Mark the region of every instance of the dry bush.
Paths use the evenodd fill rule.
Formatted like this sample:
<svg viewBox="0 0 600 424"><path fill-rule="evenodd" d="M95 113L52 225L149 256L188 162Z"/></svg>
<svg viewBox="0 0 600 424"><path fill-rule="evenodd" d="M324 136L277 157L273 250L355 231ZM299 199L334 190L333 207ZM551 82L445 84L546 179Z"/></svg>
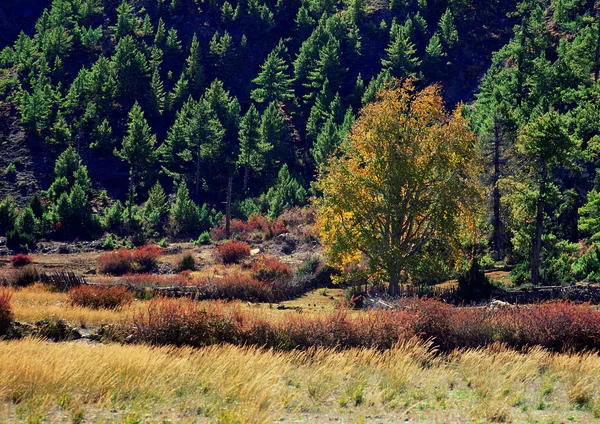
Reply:
<svg viewBox="0 0 600 424"><path fill-rule="evenodd" d="M68 297L70 304L95 309L119 309L132 303L133 299L133 294L128 291L126 287L111 286L97 286L83 285L69 290Z"/></svg>
<svg viewBox="0 0 600 424"><path fill-rule="evenodd" d="M33 262L32 258L28 255L19 253L10 259L12 266L16 268L20 268L28 265L32 263Z"/></svg>
<svg viewBox="0 0 600 424"><path fill-rule="evenodd" d="M242 260L250 256L250 247L247 243L236 241L229 241L217 247L216 249L220 256L224 264L231 264L238 263Z"/></svg>
<svg viewBox="0 0 600 424"><path fill-rule="evenodd" d="M115 251L102 254L98 257L97 262L98 272L103 274L116 275L120 275L127 274L133 271L134 267L134 257L133 250L122 248Z"/></svg>
<svg viewBox="0 0 600 424"><path fill-rule="evenodd" d="M145 272L150 271L156 267L158 262L158 257L162 254L164 250L158 246L141 246L133 252L133 261L138 265L138 271Z"/></svg>
<svg viewBox="0 0 600 424"><path fill-rule="evenodd" d="M24 287L29 286L35 283L39 280L40 276L37 269L34 265L27 265L27 266L13 270L8 277L8 282L10 286L17 287Z"/></svg>
<svg viewBox="0 0 600 424"><path fill-rule="evenodd" d="M318 232L315 226L316 215L316 211L314 207L293 207L282 214L279 219L281 220L289 232L297 236L300 240L309 241L318 240Z"/></svg>
<svg viewBox="0 0 600 424"><path fill-rule="evenodd" d="M194 271L196 268L196 260L193 254L189 252L186 252L178 261L176 268L178 272L187 271Z"/></svg>
<svg viewBox="0 0 600 424"><path fill-rule="evenodd" d="M0 335L4 334L9 327L12 321L13 317L11 307L11 303L12 293L5 289L0 289Z"/></svg>
<svg viewBox="0 0 600 424"><path fill-rule="evenodd" d="M191 278L189 272L182 272L182 273L175 275L142 274L126 275L117 279L112 282L114 284L119 284L131 287L132 288L157 287L171 287L195 285Z"/></svg>

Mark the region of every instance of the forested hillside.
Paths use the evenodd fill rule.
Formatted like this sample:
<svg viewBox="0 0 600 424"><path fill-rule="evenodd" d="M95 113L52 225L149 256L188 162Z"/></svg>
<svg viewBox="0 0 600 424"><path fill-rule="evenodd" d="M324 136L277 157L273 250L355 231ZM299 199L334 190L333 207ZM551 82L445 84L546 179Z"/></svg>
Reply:
<svg viewBox="0 0 600 424"><path fill-rule="evenodd" d="M234 217L246 218L258 212L273 218L293 206L307 204L310 196L319 195L313 184L316 173L350 131L362 107L376 100L376 93L395 79L413 78L418 89L437 83L449 110L461 103L480 144L489 206L480 227L490 240L475 249L480 253L516 264L515 282L552 282L585 278L600 278L600 251L593 246L593 236L600 231L600 196L595 188L600 116L597 81L600 70L599 9L593 1L409 0L135 0L122 2L98 0L55 0L42 11L39 2L21 7L24 2L8 1L0 7L0 21L10 23L0 43L7 45L0 55L0 100L1 179L0 231L7 234L9 245L30 245L42 237L71 239L111 233L140 237L194 238L219 223L231 193ZM580 264L580 255L596 265Z"/></svg>

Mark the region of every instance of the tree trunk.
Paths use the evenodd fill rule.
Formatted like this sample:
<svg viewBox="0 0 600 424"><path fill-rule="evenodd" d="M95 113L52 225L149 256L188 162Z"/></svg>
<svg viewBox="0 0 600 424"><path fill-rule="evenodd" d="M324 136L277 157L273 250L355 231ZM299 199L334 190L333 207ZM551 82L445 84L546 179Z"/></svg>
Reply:
<svg viewBox="0 0 600 424"><path fill-rule="evenodd" d="M400 273L395 272L391 272L390 274L390 278L388 290L388 294L393 297L394 297L398 296L400 291L399 287L400 277Z"/></svg>
<svg viewBox="0 0 600 424"><path fill-rule="evenodd" d="M200 145L198 142L197 153L196 164L195 185L195 198L196 202L198 202L199 196L199 191L200 171Z"/></svg>
<svg viewBox="0 0 600 424"><path fill-rule="evenodd" d="M243 188L242 192L245 194L247 190L248 186L249 172L249 166L247 165L245 165L244 169Z"/></svg>
<svg viewBox="0 0 600 424"><path fill-rule="evenodd" d="M594 73L595 81L598 81L599 76L600 72L600 18L599 20L597 16L598 33L597 31L597 43L596 47L595 58Z"/></svg>
<svg viewBox="0 0 600 424"><path fill-rule="evenodd" d="M541 178L537 204L536 229L532 252L531 269L532 285L539 285L540 279L539 266L540 268L540 258L542 245L542 241L544 218L544 196L547 174L547 167L546 162L542 163Z"/></svg>
<svg viewBox="0 0 600 424"><path fill-rule="evenodd" d="M494 249L497 253L498 257L500 257L502 252L502 227L501 216L500 193L498 182L500 178L500 147L501 141L498 128L497 118L494 116L494 130L495 134L494 147L494 157L493 196L493 207Z"/></svg>
<svg viewBox="0 0 600 424"><path fill-rule="evenodd" d="M227 193L226 202L226 223L225 230L226 238L231 238L231 231L230 227L231 219L231 210L232 194L233 176L230 175L228 181Z"/></svg>

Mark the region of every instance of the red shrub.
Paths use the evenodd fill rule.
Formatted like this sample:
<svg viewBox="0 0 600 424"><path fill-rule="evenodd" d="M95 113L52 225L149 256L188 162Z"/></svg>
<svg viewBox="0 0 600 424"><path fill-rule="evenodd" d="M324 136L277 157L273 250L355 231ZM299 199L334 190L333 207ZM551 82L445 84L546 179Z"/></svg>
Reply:
<svg viewBox="0 0 600 424"><path fill-rule="evenodd" d="M33 262L32 258L28 255L24 254L18 254L14 256L10 260L13 267L19 267L17 268L23 267L32 263Z"/></svg>
<svg viewBox="0 0 600 424"><path fill-rule="evenodd" d="M157 246L142 246L133 252L133 261L137 264L140 271L146 272L151 270L156 267L158 261L158 257L162 254L164 250Z"/></svg>
<svg viewBox="0 0 600 424"><path fill-rule="evenodd" d="M289 231L284 222L280 218L274 222L271 222L265 231L265 237L264 235L265 240L269 240L274 238L281 234L288 233Z"/></svg>
<svg viewBox="0 0 600 424"><path fill-rule="evenodd" d="M389 348L398 342L417 336L424 340L431 340L435 346L445 351L461 348L481 347L499 342L519 349L538 346L557 351L582 350L596 350L600 348L600 312L588 305L575 305L566 301L519 307L510 307L497 309L473 307L454 307L435 300L407 300L399 310L374 310L354 315L341 308L333 313L316 315L291 313L276 321L258 312L241 312L239 308L225 309L221 304L208 306L186 301L169 300L157 303L146 313L139 315L134 322L141 340L151 343L200 346L206 344L227 342L242 345L248 344L285 349L320 347L334 347L339 348L366 347Z"/></svg>
<svg viewBox="0 0 600 424"><path fill-rule="evenodd" d="M260 281L269 282L279 281L291 278L292 274L288 266L275 258L262 255L252 264L252 273L253 277Z"/></svg>
<svg viewBox="0 0 600 424"><path fill-rule="evenodd" d="M234 299L245 300L255 302L270 302L275 301L272 288L267 284L242 273L237 273L221 278L212 279L204 283L208 289L207 296L217 299L226 299L230 300Z"/></svg>
<svg viewBox="0 0 600 424"><path fill-rule="evenodd" d="M4 289L0 289L0 335L4 334L9 327L13 318L10 301L11 301L12 293Z"/></svg>
<svg viewBox="0 0 600 424"><path fill-rule="evenodd" d="M118 275L126 274L132 272L134 263L133 258L133 250L122 248L119 250L102 254L98 257L97 262L98 272L103 274Z"/></svg>
<svg viewBox="0 0 600 424"><path fill-rule="evenodd" d="M221 245L216 248L221 257L224 264L231 264L240 262L241 260L250 256L250 247L247 243L235 241L229 241Z"/></svg>
<svg viewBox="0 0 600 424"><path fill-rule="evenodd" d="M126 287L116 286L95 286L83 285L69 290L68 295L70 304L95 309L118 309L133 302L133 294L128 291Z"/></svg>
<svg viewBox="0 0 600 424"><path fill-rule="evenodd" d="M274 321L268 317L241 311L237 306L225 308L221 302L215 302L208 305L196 303L188 300L157 299L150 303L147 311L140 313L134 318L130 328L137 332L138 339L143 342L161 345L169 344L199 346L221 343L232 343L240 345L254 345L288 350L297 348L324 347L336 348L343 347L370 347L389 348L397 343L414 336L408 324L414 320L411 313L405 310L395 311L375 311L367 312L356 319L343 309L331 313L315 315L292 313L280 320Z"/></svg>

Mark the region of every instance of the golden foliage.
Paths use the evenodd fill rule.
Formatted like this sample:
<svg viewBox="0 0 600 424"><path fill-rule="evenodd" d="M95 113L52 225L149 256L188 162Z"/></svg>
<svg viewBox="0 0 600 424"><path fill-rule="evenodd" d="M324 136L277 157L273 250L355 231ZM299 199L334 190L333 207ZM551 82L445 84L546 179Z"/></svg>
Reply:
<svg viewBox="0 0 600 424"><path fill-rule="evenodd" d="M317 187L324 195L316 201L318 209L317 224L332 264L342 267L365 259L372 273L396 283L405 272L414 278L427 272L427 261L453 263L459 259L460 247L466 236L475 235L482 197L478 178L481 170L475 137L462 114L460 105L450 114L446 112L438 87L432 85L418 92L409 79L379 93L379 100L364 107L349 136L329 160L319 176Z"/></svg>

